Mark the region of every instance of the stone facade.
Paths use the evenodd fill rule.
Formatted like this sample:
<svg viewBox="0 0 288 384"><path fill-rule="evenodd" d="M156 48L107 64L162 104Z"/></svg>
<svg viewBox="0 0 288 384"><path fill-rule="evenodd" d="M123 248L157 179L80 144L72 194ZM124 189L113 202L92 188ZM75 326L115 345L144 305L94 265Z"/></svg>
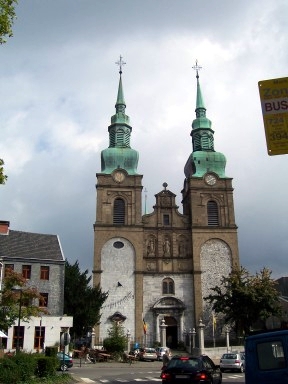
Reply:
<svg viewBox="0 0 288 384"><path fill-rule="evenodd" d="M138 155L130 146L130 134L132 130L128 117L125 113L125 103L122 85L121 70L116 106L116 113L111 119L111 124L108 128L109 134L109 147L101 152L101 172L97 173L96 220L94 226L94 253L93 282L96 287L99 283L104 292L108 291L109 295L102 310L101 324L95 327L96 340L101 343L113 321L120 321L135 342L148 345L160 340L160 325L165 319L167 347L175 348L189 330L196 327L200 320L204 320L206 336L211 336L211 307L207 306L204 298L217 283L235 267L239 265L237 230L234 211L232 179L225 176L226 159L224 155L214 150L214 132L211 128L211 121L207 118L199 82L198 68L196 63L197 77L196 118L193 122L191 134L193 149L184 168L185 179L182 194L183 213L179 212L175 199L176 195L168 189L167 183L163 183L163 189L155 195L156 201L152 213L142 215L142 175L137 174ZM143 319L147 327L143 328Z"/></svg>
<svg viewBox="0 0 288 384"><path fill-rule="evenodd" d="M109 296L102 309L101 325L96 328L96 340L105 338L115 316L120 315L121 321L134 340L140 343L152 345L156 341L160 341L160 324L163 317L167 325L167 343L174 346L183 339L185 331L196 326L201 317L207 326L205 330L207 337L211 336L211 310L202 298L209 294L209 289L219 283L223 275L227 275L234 265L238 265L237 228L234 221L234 205L229 203L232 188L221 187L221 183L207 194L207 187L203 180L197 180L197 190L192 186L183 193L184 208L185 214L180 214L175 203L175 195L165 187L156 197L156 203L152 213L141 216L138 210L141 206L142 200L138 184L134 192L130 190L132 184L129 175L121 184L113 182L113 176L99 175L97 189L97 212L95 225L94 284L100 284L103 291L109 291ZM220 219L223 224L216 227L207 225L207 195L220 202ZM125 225L113 225L113 199L125 196ZM143 332L143 317L148 327L146 336ZM196 192L200 200L194 197ZM166 279L168 286L165 291Z"/></svg>

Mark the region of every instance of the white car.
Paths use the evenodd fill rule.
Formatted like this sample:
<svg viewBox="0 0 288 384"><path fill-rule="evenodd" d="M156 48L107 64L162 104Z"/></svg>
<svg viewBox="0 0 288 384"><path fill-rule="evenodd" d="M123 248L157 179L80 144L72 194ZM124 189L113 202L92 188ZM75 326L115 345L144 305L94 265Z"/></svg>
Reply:
<svg viewBox="0 0 288 384"><path fill-rule="evenodd" d="M164 353L166 353L170 359L171 357L171 352L169 348L167 347L157 347L156 350L157 355L157 359L158 361L162 360Z"/></svg>
<svg viewBox="0 0 288 384"><path fill-rule="evenodd" d="M241 352L242 353L234 352L229 352L231 353L227 353L223 354L220 360L220 366L221 372L225 372L225 370L233 370L241 372L245 372L245 354Z"/></svg>
<svg viewBox="0 0 288 384"><path fill-rule="evenodd" d="M141 348L140 351L139 356L139 360L146 361L156 361L157 359L157 354L155 349L153 348Z"/></svg>

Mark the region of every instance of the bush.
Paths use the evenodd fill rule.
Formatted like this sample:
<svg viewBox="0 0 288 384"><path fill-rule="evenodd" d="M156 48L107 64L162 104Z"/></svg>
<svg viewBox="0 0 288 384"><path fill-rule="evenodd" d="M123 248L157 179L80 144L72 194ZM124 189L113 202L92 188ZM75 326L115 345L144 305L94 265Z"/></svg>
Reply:
<svg viewBox="0 0 288 384"><path fill-rule="evenodd" d="M111 353L116 352L123 352L127 347L127 338L125 335L124 329L122 325L120 324L121 325L114 323L108 331L109 338L104 339L103 344L104 348L109 352Z"/></svg>
<svg viewBox="0 0 288 384"><path fill-rule="evenodd" d="M3 384L16 384L20 382L21 380L21 375L20 370L17 365L13 359L13 357L6 357L6 356L0 360L0 383Z"/></svg>
<svg viewBox="0 0 288 384"><path fill-rule="evenodd" d="M46 347L45 352L45 356L56 356L58 351L58 347L56 346L52 346L50 347Z"/></svg>
<svg viewBox="0 0 288 384"><path fill-rule="evenodd" d="M56 375L56 371L59 365L59 363L58 359L54 357L40 356L38 357L37 358L37 376L40 377L49 377L54 376Z"/></svg>

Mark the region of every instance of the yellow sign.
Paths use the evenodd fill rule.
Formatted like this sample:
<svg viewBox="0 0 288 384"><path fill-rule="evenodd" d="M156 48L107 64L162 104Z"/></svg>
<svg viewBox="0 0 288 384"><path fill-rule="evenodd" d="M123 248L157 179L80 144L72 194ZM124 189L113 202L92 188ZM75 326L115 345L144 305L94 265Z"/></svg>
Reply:
<svg viewBox="0 0 288 384"><path fill-rule="evenodd" d="M273 155L288 154L288 77L282 78L259 81L258 84L265 130L268 154Z"/></svg>

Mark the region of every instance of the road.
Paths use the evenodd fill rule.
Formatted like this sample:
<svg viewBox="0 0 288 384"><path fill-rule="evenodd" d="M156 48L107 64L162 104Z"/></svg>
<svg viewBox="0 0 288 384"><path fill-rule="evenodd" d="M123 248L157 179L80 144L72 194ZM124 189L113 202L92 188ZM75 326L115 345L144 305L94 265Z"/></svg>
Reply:
<svg viewBox="0 0 288 384"><path fill-rule="evenodd" d="M79 383L98 384L119 384L123 383L128 384L135 384L140 383L142 384L154 382L161 384L160 374L162 363L160 362L136 362L131 365L124 363L118 363L114 362L90 364L85 364L74 358L74 366L68 371ZM245 383L245 378L243 373L224 372L223 375L223 384Z"/></svg>

